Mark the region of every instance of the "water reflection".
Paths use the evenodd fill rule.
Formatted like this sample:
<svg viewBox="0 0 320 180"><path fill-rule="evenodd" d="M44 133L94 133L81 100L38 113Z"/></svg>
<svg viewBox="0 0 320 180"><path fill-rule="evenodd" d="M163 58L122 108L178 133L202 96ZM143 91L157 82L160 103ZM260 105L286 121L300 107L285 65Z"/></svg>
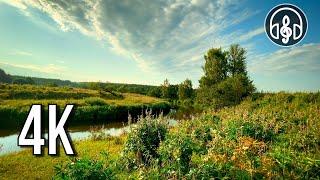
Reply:
<svg viewBox="0 0 320 180"><path fill-rule="evenodd" d="M82 140L90 137L91 134L90 131L91 128L99 128L103 127L106 135L115 136L119 136L125 132L128 132L130 128L123 123L119 122L115 123L111 123L103 125L89 126L88 125L76 126L68 129L69 133L69 134L72 140L73 141L78 140ZM6 154L23 150L24 148L19 147L17 144L18 134L9 134L11 135L6 134L8 135L1 137L0 135L0 156ZM168 120L169 127L176 126L178 122L175 120L170 119L172 120ZM44 136L47 140L47 133L45 133ZM2 134L4 134L3 131Z"/></svg>
<svg viewBox="0 0 320 180"><path fill-rule="evenodd" d="M109 123L111 124L101 125L90 126L86 125L76 126L68 129L68 131L72 141L85 139L89 137L90 137L90 129L93 128L101 128L101 127L105 128L105 134L112 136L119 136L126 131L130 129L122 123ZM0 137L0 155L8 154L9 153L16 152L22 150L27 148L22 148L17 145L18 133L12 133L12 131L3 131L0 133L7 136L4 136ZM43 138L47 139L48 134L46 133L45 133ZM8 132L12 134L9 135L7 134Z"/></svg>

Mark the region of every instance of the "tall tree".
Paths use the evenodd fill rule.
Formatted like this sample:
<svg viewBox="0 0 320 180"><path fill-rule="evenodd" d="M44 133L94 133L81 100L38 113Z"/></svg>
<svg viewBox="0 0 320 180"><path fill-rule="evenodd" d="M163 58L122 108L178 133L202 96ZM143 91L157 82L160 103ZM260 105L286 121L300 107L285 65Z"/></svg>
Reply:
<svg viewBox="0 0 320 180"><path fill-rule="evenodd" d="M178 90L178 94L179 100L191 99L193 96L193 94L192 81L188 79L187 79L180 84L179 85Z"/></svg>
<svg viewBox="0 0 320 180"><path fill-rule="evenodd" d="M211 48L204 57L205 61L205 65L202 67L204 72L204 76L200 79L199 84L200 82L200 87L211 87L211 86L224 80L227 76L228 68L227 53L222 51L221 48Z"/></svg>
<svg viewBox="0 0 320 180"><path fill-rule="evenodd" d="M235 45L231 45L228 52L228 57L229 71L232 76L236 75L237 74L241 74L245 75L247 74L246 67L246 61L245 63L246 57L246 51L245 49L240 47L238 44L233 44Z"/></svg>
<svg viewBox="0 0 320 180"><path fill-rule="evenodd" d="M221 107L229 105L237 104L245 97L249 95L254 92L255 88L252 82L249 78L247 74L245 59L246 61L246 51L238 45L231 45L228 51L222 51L221 48L217 49L210 49L205 56L205 64L203 68L204 76L199 80L200 86L197 92L197 99L198 103L199 103L216 107Z"/></svg>
<svg viewBox="0 0 320 180"><path fill-rule="evenodd" d="M162 97L165 98L172 100L173 99L177 99L177 93L178 89L177 85L171 85L168 80L169 79L165 79L163 84L161 85L161 89Z"/></svg>

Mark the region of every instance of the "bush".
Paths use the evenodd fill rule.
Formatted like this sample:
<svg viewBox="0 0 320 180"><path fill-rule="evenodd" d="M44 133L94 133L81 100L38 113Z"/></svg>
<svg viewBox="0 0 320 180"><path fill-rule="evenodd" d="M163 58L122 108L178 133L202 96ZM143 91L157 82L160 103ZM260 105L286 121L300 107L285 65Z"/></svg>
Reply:
<svg viewBox="0 0 320 180"><path fill-rule="evenodd" d="M67 179L82 180L93 179L91 180L99 179L103 179L103 180L107 179L112 180L110 179L115 179L112 169L109 167L104 167L104 163L101 161L92 160L88 158L85 158L81 159L76 159L67 163L66 165L59 164L55 166L55 171L56 173L55 178L60 179Z"/></svg>
<svg viewBox="0 0 320 180"><path fill-rule="evenodd" d="M99 106L106 105L107 104L103 99L94 97L90 97L92 98L86 98L85 101L86 104L94 106L96 105Z"/></svg>
<svg viewBox="0 0 320 180"><path fill-rule="evenodd" d="M271 157L273 157L275 163L273 167L273 171L279 174L285 179L297 179L297 177L299 177L298 179L319 179L320 177L320 161L309 157L307 156L311 156L304 153L300 153L294 152L289 149L285 149L277 147L274 147L272 152L270 153Z"/></svg>
<svg viewBox="0 0 320 180"><path fill-rule="evenodd" d="M192 168L188 174L185 176L189 179L222 179L227 178L228 173L228 169L230 169L230 167L224 166L223 167L211 162L207 162L209 163L204 163L199 166L195 168Z"/></svg>
<svg viewBox="0 0 320 180"><path fill-rule="evenodd" d="M262 125L256 123L246 122L241 126L243 127L242 131L242 135L251 137L258 140L267 141L265 142L269 141L274 140L276 136L276 134L273 130L272 128L265 129Z"/></svg>
<svg viewBox="0 0 320 180"><path fill-rule="evenodd" d="M190 163L192 154L195 149L198 149L197 145L194 143L190 135L186 134L174 134L169 136L168 136L164 142L161 145L159 149L160 159L162 163L162 167L164 172L166 176L176 176L180 177L187 173L189 171L190 167ZM168 172L174 172L177 173L173 175L168 174Z"/></svg>
<svg viewBox="0 0 320 180"><path fill-rule="evenodd" d="M167 124L161 116L158 118L154 118L149 111L145 117L140 117L137 124L133 127L128 135L128 138L124 150L124 156L130 155L128 154L133 153L136 155L133 158L139 163L146 165L150 164L152 160L158 158L158 154L157 151L161 141L163 141L168 130Z"/></svg>

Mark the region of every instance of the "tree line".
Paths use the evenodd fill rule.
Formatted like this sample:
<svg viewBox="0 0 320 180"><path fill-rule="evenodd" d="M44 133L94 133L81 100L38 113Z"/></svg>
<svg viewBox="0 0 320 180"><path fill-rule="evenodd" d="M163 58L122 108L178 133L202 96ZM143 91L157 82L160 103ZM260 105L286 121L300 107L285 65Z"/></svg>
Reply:
<svg viewBox="0 0 320 180"><path fill-rule="evenodd" d="M249 77L247 72L246 61L246 50L237 44L231 46L226 50L224 51L220 48L210 48L204 56L205 63L203 67L202 67L204 74L199 81L199 88L193 90L191 80L187 79L178 85L171 85L166 78L164 82L160 87L159 94L161 91L161 97L173 100L174 99L178 100L181 102L186 101L190 102L191 101L201 105L219 108L225 106L237 104L244 98L250 95L255 91L255 87Z"/></svg>

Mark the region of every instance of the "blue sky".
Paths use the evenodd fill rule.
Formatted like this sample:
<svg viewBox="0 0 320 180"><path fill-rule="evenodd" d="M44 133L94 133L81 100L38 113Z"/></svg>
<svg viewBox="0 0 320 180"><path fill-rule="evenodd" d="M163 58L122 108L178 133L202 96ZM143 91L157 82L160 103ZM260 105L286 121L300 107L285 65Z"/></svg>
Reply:
<svg viewBox="0 0 320 180"><path fill-rule="evenodd" d="M202 74L203 56L210 47L218 47L227 48L230 44L238 43L247 49L247 63L250 76L259 90L270 91L316 91L320 89L320 35L319 10L320 2L315 0L307 1L284 1L298 6L305 12L309 25L306 37L298 44L289 48L278 47L268 39L263 28L264 20L269 10L275 6L285 2L277 1L242 1L220 0L216 1L206 0L161 0L157 1L141 0L117 0L103 1L89 0L77 1L15 0L0 0L0 68L11 74L66 79L77 81L95 81L160 85L166 77L172 83L178 83L187 78L191 79L196 87Z"/></svg>

